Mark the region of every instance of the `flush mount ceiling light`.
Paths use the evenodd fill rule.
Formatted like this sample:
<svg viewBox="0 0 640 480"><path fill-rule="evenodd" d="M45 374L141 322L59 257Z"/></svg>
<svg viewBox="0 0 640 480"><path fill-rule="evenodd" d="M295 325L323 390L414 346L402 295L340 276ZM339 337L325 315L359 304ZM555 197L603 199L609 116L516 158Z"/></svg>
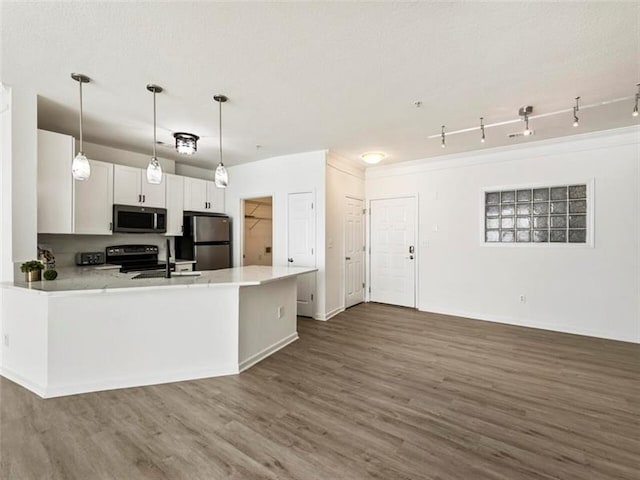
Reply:
<svg viewBox="0 0 640 480"><path fill-rule="evenodd" d="M369 164L376 164L386 158L386 154L382 152L366 152L361 155L362 160Z"/></svg>
<svg viewBox="0 0 640 480"><path fill-rule="evenodd" d="M199 136L193 134L182 132L177 132L173 134L175 141L175 148L178 153L188 155L192 155L196 153L197 149L197 141L199 140Z"/></svg>
<svg viewBox="0 0 640 480"><path fill-rule="evenodd" d="M573 127L578 127L579 125L579 118L577 114L579 111L579 102L580 98L579 96L575 98L575 105L573 108L573 119L574 119L573 123Z"/></svg>
<svg viewBox="0 0 640 480"><path fill-rule="evenodd" d="M226 188L228 185L228 174L226 169L223 164L222 145L222 104L227 102L228 98L224 95L218 94L213 97L215 101L219 103L219 163L215 171L214 179L215 185L219 188Z"/></svg>
<svg viewBox="0 0 640 480"><path fill-rule="evenodd" d="M525 128L523 132L523 135L528 136L532 135L534 132L529 127L529 116L533 111L533 107L531 106L527 106L525 107L521 107L519 110L519 115L524 118L523 119L525 123Z"/></svg>
<svg viewBox="0 0 640 480"><path fill-rule="evenodd" d="M162 181L162 170L156 155L156 147L157 143L156 134L156 94L163 91L162 87L152 84L148 84L146 87L147 90L153 93L153 152L147 168L147 181L151 184L160 184Z"/></svg>
<svg viewBox="0 0 640 480"><path fill-rule="evenodd" d="M445 136L445 125L442 125L441 128L441 147L444 148L446 147Z"/></svg>
<svg viewBox="0 0 640 480"><path fill-rule="evenodd" d="M481 137L481 143L485 143L486 142L485 131L484 118L482 117L480 117L480 121Z"/></svg>
<svg viewBox="0 0 640 480"><path fill-rule="evenodd" d="M83 104L82 87L83 83L90 83L90 78L85 75L77 73L72 73L71 78L79 83L80 114L79 117L79 151L72 161L72 175L75 180L83 181L88 179L90 177L91 169L89 162L83 151Z"/></svg>
<svg viewBox="0 0 640 480"><path fill-rule="evenodd" d="M632 116L637 117L639 114L639 110L638 110L640 98L640 83L638 84L637 85L638 91L635 95L635 104L634 109L632 113Z"/></svg>

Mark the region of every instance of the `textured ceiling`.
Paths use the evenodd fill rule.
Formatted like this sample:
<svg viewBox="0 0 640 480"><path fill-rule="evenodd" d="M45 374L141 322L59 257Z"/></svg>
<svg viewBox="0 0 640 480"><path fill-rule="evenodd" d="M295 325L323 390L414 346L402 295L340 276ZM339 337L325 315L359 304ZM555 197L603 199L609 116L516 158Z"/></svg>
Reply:
<svg viewBox="0 0 640 480"><path fill-rule="evenodd" d="M217 107L211 95L222 92L231 98L224 108L224 139L227 165L290 153L329 148L345 158L357 159L361 152L379 149L388 153L387 163L442 155L438 139L426 139L446 124L449 131L474 126L483 115L487 124L515 118L519 106L530 103L540 113L571 107L575 96L580 95L584 104L633 95L640 80L640 6L639 2L395 3L249 3L175 2L171 3L55 2L3 2L0 20L2 29L2 82L34 89L39 95L39 126L76 135L77 131L77 84L69 78L70 71L88 74L94 81L85 88L86 140L142 152L150 151L152 132L152 97L144 86L153 81L166 89L158 98L159 139L172 144L172 131L188 131L202 136L196 156L182 157L167 148L161 148L162 155L193 165L211 167L217 162ZM534 140L633 124L631 101L583 112L580 129L572 129L570 117L536 121ZM448 138L447 154L480 148L476 132ZM533 140L507 138L513 127L491 129L484 148ZM413 107L414 100L422 100L422 108Z"/></svg>

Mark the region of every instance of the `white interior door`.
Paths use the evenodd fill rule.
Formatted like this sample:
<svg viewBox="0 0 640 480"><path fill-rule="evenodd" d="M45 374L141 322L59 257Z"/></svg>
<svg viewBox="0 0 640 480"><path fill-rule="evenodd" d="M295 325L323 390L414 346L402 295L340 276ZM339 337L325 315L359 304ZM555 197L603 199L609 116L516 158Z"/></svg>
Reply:
<svg viewBox="0 0 640 480"><path fill-rule="evenodd" d="M314 195L310 192L303 193L292 193L288 195L288 263L293 266L316 267L315 245L315 224ZM315 274L297 276L297 314L303 316L313 317L315 285Z"/></svg>
<svg viewBox="0 0 640 480"><path fill-rule="evenodd" d="M370 262L371 266L370 295L372 301L410 307L415 307L415 272L416 256L415 252L416 238L416 197L386 199L372 200L370 204L370 241L371 251Z"/></svg>
<svg viewBox="0 0 640 480"><path fill-rule="evenodd" d="M364 301L365 292L364 289L365 284L364 279L364 253L365 237L363 217L364 213L364 200L346 197L345 202L345 307L348 308Z"/></svg>

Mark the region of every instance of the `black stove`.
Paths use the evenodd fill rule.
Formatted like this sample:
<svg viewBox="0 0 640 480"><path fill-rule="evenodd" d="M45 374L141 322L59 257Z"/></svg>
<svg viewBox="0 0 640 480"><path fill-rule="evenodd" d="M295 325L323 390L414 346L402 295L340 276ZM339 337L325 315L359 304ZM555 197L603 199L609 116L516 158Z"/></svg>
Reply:
<svg viewBox="0 0 640 480"><path fill-rule="evenodd" d="M118 246L106 247L106 263L111 264L120 265L120 272L126 273L131 272L157 270L164 270L166 266L166 262L158 262L158 256L159 250L157 246L153 245L122 245ZM171 270L175 271L175 263L170 263Z"/></svg>

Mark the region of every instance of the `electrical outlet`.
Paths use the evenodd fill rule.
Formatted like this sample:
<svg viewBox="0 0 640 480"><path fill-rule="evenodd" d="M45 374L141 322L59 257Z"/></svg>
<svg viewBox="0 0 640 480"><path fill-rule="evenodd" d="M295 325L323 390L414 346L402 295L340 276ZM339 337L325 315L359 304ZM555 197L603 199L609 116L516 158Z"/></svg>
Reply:
<svg viewBox="0 0 640 480"><path fill-rule="evenodd" d="M526 303L527 299L525 294L521 294L519 298L521 303Z"/></svg>
<svg viewBox="0 0 640 480"><path fill-rule="evenodd" d="M283 317L284 312L284 308L283 306L279 306L277 310L277 318L280 319Z"/></svg>
<svg viewBox="0 0 640 480"><path fill-rule="evenodd" d="M5 347L9 347L10 345L10 339L9 334L4 334L3 337L3 343Z"/></svg>

